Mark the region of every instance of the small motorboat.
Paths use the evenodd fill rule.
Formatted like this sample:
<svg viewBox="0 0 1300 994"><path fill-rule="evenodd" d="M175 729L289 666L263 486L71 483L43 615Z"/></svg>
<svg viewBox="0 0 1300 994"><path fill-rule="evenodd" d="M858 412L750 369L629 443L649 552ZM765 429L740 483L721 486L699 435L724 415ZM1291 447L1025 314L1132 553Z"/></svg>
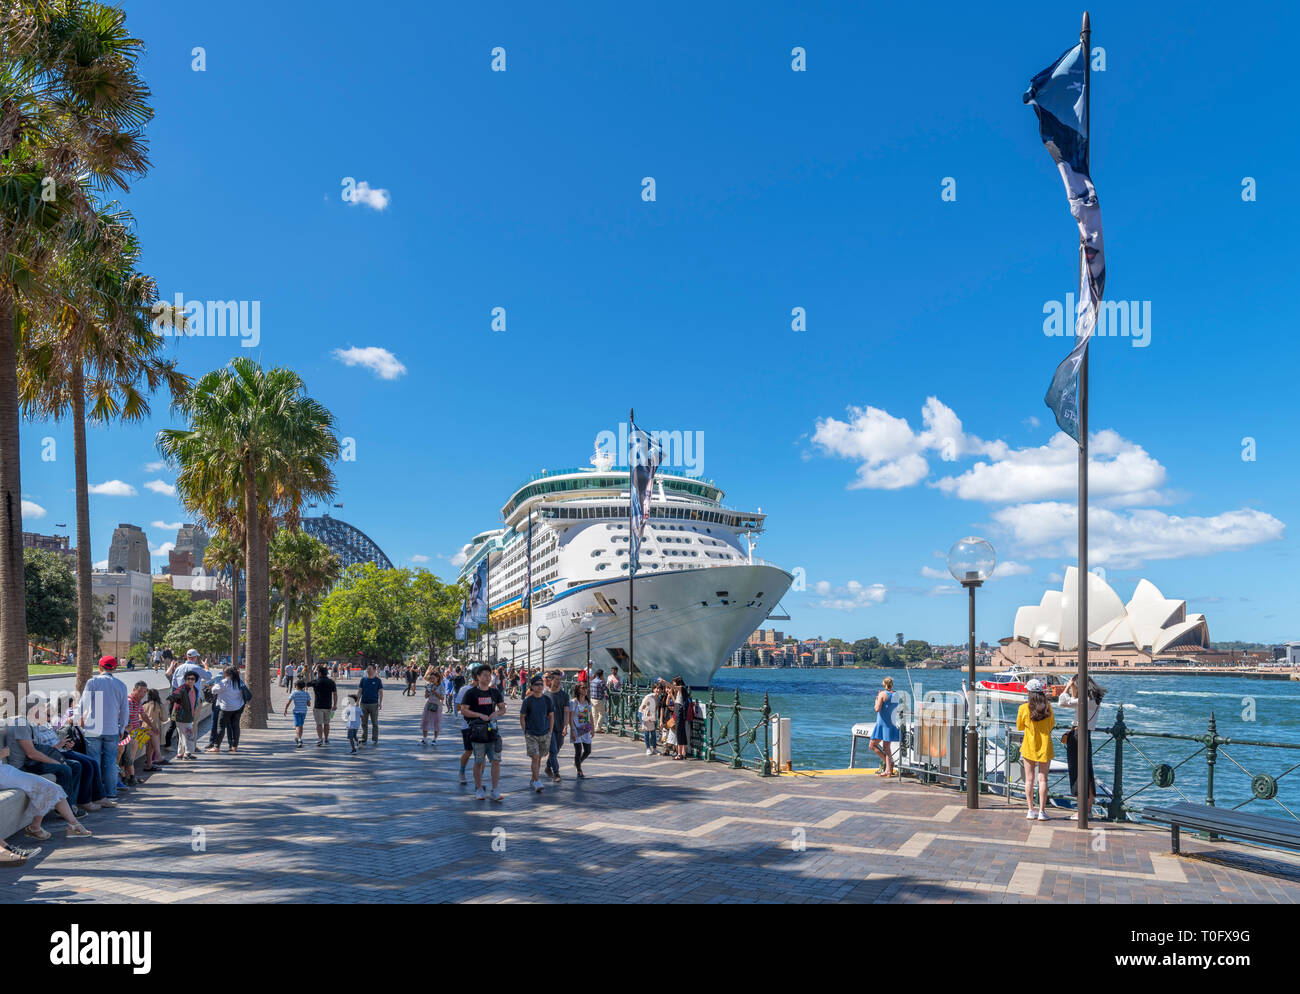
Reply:
<svg viewBox="0 0 1300 994"><path fill-rule="evenodd" d="M977 689L995 699L1002 700L1025 700L1028 693L1026 686L1030 680L1037 679L1044 685L1044 689L1049 701L1056 701L1067 685L1057 674L1034 674L1020 666L1013 666L1010 670L995 675L992 679L976 681Z"/></svg>

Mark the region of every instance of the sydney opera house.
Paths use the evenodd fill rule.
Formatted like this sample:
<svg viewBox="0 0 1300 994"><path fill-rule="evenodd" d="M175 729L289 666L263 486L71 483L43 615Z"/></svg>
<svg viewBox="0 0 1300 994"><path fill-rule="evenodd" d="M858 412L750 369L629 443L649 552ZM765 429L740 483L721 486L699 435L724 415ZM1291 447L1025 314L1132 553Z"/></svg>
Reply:
<svg viewBox="0 0 1300 994"><path fill-rule="evenodd" d="M1212 654L1207 623L1202 614L1188 614L1184 601L1168 599L1149 580L1141 579L1126 605L1104 579L1089 572L1087 634L1090 658L1104 665L1130 666L1150 664L1155 661L1203 659ZM1016 613L1013 636L1002 640L996 663L1020 664L1027 667L1075 664L1079 643L1078 620L1078 568L1069 567L1061 590L1047 590L1039 604L1020 607Z"/></svg>

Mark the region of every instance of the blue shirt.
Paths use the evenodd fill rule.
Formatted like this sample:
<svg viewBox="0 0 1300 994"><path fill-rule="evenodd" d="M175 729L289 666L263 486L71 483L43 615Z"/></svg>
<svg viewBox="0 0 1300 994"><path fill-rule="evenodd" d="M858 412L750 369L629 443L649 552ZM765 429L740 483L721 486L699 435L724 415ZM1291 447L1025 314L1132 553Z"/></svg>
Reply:
<svg viewBox="0 0 1300 994"><path fill-rule="evenodd" d="M79 709L84 719L84 732L87 737L108 736L120 737L124 734L129 718L128 691L124 682L107 673L101 672L85 683L80 700Z"/></svg>
<svg viewBox="0 0 1300 994"><path fill-rule="evenodd" d="M360 703L365 704L379 703L379 693L383 686L382 681L379 677L369 677L367 676L360 679Z"/></svg>

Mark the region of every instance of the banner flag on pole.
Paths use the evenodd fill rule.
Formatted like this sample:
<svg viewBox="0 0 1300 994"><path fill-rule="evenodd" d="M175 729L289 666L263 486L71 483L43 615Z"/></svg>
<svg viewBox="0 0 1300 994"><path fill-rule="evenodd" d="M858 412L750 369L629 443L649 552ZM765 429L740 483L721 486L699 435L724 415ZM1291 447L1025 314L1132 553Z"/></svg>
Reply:
<svg viewBox="0 0 1300 994"><path fill-rule="evenodd" d="M1041 139L1061 172L1071 212L1076 221L1083 250L1079 276L1079 291L1075 325L1076 345L1056 369L1044 402L1054 412L1059 428L1081 443L1079 427L1078 372L1095 327L1105 282L1105 265L1100 208L1090 175L1087 77L1083 44L1072 47L1046 69L1034 76L1022 99L1034 108L1039 122Z"/></svg>
<svg viewBox="0 0 1300 994"><path fill-rule="evenodd" d="M469 617L475 626L486 624L488 619L488 607L487 574L488 564L486 554L475 572L471 585L469 599Z"/></svg>
<svg viewBox="0 0 1300 994"><path fill-rule="evenodd" d="M531 611L532 582L532 560L531 556L532 540L532 514L530 510L528 520L526 582L521 599L521 607L526 610Z"/></svg>
<svg viewBox="0 0 1300 994"><path fill-rule="evenodd" d="M639 567L639 552L645 526L648 520L654 478L662 459L662 448L657 440L631 423L629 465L630 526L629 531L629 576L635 575Z"/></svg>
<svg viewBox="0 0 1300 994"><path fill-rule="evenodd" d="M454 637L456 641L464 641L466 637L465 618L465 613L464 604L463 604L455 626Z"/></svg>

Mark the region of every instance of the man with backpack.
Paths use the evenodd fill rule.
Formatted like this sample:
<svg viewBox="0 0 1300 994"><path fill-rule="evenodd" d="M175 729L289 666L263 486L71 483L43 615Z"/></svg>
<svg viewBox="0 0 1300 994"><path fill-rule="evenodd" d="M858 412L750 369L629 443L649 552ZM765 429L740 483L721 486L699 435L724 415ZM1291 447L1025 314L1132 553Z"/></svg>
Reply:
<svg viewBox="0 0 1300 994"><path fill-rule="evenodd" d="M506 707L501 689L491 686L492 670L488 664L479 664L473 670L474 684L466 690L460 706L462 716L469 724L468 737L474 760L474 777L477 799L482 800L488 796L483 783L483 768L486 761L491 762L491 800L502 801L499 783L502 742L496 720L505 713Z"/></svg>

